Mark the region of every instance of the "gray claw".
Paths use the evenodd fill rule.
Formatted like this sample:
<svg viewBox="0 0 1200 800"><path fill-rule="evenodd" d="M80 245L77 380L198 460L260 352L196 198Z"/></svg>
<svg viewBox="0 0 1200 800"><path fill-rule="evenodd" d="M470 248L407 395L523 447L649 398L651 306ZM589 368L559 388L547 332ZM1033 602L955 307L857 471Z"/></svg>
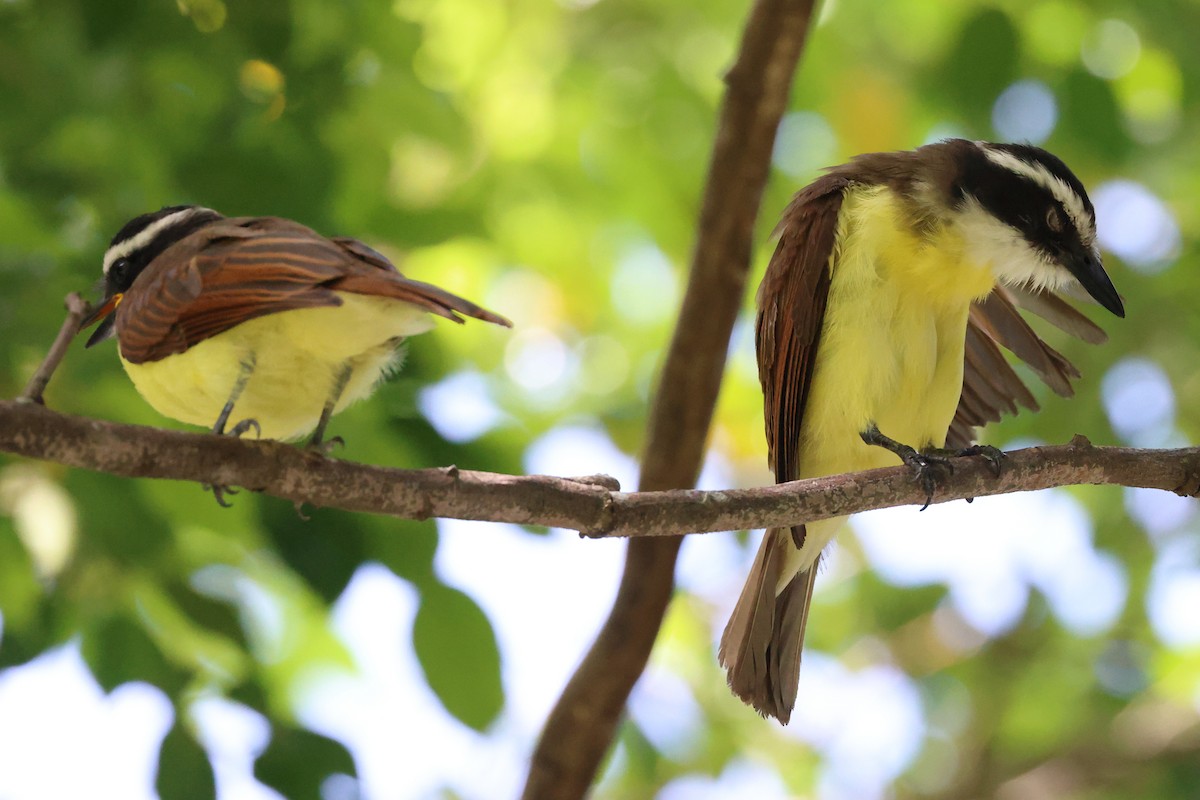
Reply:
<svg viewBox="0 0 1200 800"><path fill-rule="evenodd" d="M227 434L239 438L252 428L255 432L256 438L261 438L261 427L257 421L251 418L240 420Z"/></svg>

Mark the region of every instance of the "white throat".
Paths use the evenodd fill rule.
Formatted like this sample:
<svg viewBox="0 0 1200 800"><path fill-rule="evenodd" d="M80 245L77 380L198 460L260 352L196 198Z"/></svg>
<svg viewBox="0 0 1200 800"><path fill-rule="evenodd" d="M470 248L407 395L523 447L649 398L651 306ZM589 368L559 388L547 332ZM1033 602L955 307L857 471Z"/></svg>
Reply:
<svg viewBox="0 0 1200 800"><path fill-rule="evenodd" d="M972 262L989 267L999 283L1032 289L1057 291L1075 283L1075 279L1067 270L1041 251L1031 246L1021 232L1001 221L982 207L974 198L967 198L955 221L966 245L966 254Z"/></svg>

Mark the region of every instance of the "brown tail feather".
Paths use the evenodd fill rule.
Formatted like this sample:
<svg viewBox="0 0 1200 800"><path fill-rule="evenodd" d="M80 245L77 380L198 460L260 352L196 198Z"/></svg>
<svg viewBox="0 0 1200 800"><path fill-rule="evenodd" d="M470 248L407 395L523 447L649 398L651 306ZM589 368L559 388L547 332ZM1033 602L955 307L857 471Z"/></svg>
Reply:
<svg viewBox="0 0 1200 800"><path fill-rule="evenodd" d="M512 327L512 323L507 319L434 285L405 278L394 272L380 272L370 274L353 274L339 280L331 288L348 292L389 297L425 308L430 312L461 323L460 314L506 327Z"/></svg>
<svg viewBox="0 0 1200 800"><path fill-rule="evenodd" d="M816 571L816 564L795 576L780 593L776 594L781 569L789 548L794 547L792 529L770 529L764 538L721 641L718 654L720 662L726 669L728 682L733 692L763 715L777 718L782 724L787 724L795 704L804 634Z"/></svg>
<svg viewBox="0 0 1200 800"><path fill-rule="evenodd" d="M343 291L389 297L419 306L433 313L462 324L459 314L511 328L513 324L507 319L436 286L404 277L390 260L381 253L358 240L346 237L338 237L330 240L363 264L372 267L364 272L354 272L338 279L333 288Z"/></svg>

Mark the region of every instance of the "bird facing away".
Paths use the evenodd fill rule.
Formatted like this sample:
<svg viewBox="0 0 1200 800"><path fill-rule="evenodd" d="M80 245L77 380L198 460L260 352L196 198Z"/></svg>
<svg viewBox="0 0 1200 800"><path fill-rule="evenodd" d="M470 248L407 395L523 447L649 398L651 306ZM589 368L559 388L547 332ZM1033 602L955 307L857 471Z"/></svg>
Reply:
<svg viewBox="0 0 1200 800"><path fill-rule="evenodd" d="M1097 248L1094 209L1081 182L1057 157L1037 147L951 139L911 151L867 154L834 168L798 193L783 215L778 244L759 289L756 340L770 464L779 482L895 465L897 456L915 468L928 493L948 467L947 455L983 454L999 469L999 450L970 446L976 428L1022 406L1036 410L1036 401L1001 353L1000 345L1013 352L1057 393L1068 397L1077 370L1032 330L1017 309L1023 308L1087 342L1102 343L1105 334L1057 293L1081 289L1111 313L1124 317L1123 304L1102 266ZM820 554L842 523L844 518L767 531L719 646L731 690L761 713L787 724L795 703L803 638Z"/></svg>
<svg viewBox="0 0 1200 800"><path fill-rule="evenodd" d="M292 440L313 432L310 446L319 448L330 416L371 393L380 380L399 365L402 340L433 328L434 315L462 323L460 314L504 326L510 321L435 286L405 278L386 257L353 238L327 238L296 222L274 217L228 217L198 206L174 206L134 218L115 235L103 259L104 301L84 324L101 323L87 343L88 347L116 334L121 362L140 394L161 414L188 423L209 426L220 435L236 411L235 436L253 427L264 438Z"/></svg>

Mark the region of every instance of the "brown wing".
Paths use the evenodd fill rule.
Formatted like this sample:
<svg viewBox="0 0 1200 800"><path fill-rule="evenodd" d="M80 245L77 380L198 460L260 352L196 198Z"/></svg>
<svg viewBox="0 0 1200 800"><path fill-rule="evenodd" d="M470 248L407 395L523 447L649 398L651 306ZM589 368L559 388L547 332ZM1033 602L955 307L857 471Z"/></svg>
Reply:
<svg viewBox="0 0 1200 800"><path fill-rule="evenodd" d="M363 243L355 239L340 237L331 240L352 257L376 269L360 270L346 276L335 287L340 291L367 294L380 294L427 308L431 312L461 323L460 314L510 328L513 324L506 318L485 309L465 299L431 284L405 278L387 258Z"/></svg>
<svg viewBox="0 0 1200 800"><path fill-rule="evenodd" d="M843 193L849 181L839 175L826 175L813 183L795 197L780 222L780 239L758 292L757 349L760 380L764 395L764 411L769 460L779 483L797 478L801 424L812 376L830 282L829 268Z"/></svg>
<svg viewBox="0 0 1200 800"><path fill-rule="evenodd" d="M800 192L783 214L778 245L758 291L757 352L762 387L769 460L779 483L797 477L802 421L811 382L830 283L829 267L846 178L828 174ZM805 526L767 530L744 588L724 632L718 654L733 692L762 713L787 722L795 701L803 638L816 567L791 577L782 594L775 594L787 553L804 542Z"/></svg>
<svg viewBox="0 0 1200 800"><path fill-rule="evenodd" d="M290 309L340 305L339 291L385 296L420 306L431 312L461 322L457 312L503 325L509 322L439 288L404 278L388 260L366 246L351 240L330 240L297 223L277 218L230 218L205 227L168 248L139 276L117 310L117 326L123 357L135 363L161 359L254 318Z"/></svg>
<svg viewBox="0 0 1200 800"><path fill-rule="evenodd" d="M1015 305L1044 319L1061 330L1090 344L1102 344L1108 340L1105 331L1060 297L1052 292L1035 290L1019 287L1005 287L1003 291Z"/></svg>
<svg viewBox="0 0 1200 800"><path fill-rule="evenodd" d="M1023 318L1018 308L1025 308L1064 331L1090 343L1100 343L1106 339L1104 331L1052 292L998 286L984 300L973 305L970 311L966 336L963 392L946 440L947 447L966 447L974 441L975 428L1000 420L1002 412L1017 413L1020 406L1036 411L1038 407L1033 396L1002 354L1001 347L1011 351L1060 396L1072 396L1071 381L1080 375L1072 363L1038 336Z"/></svg>

